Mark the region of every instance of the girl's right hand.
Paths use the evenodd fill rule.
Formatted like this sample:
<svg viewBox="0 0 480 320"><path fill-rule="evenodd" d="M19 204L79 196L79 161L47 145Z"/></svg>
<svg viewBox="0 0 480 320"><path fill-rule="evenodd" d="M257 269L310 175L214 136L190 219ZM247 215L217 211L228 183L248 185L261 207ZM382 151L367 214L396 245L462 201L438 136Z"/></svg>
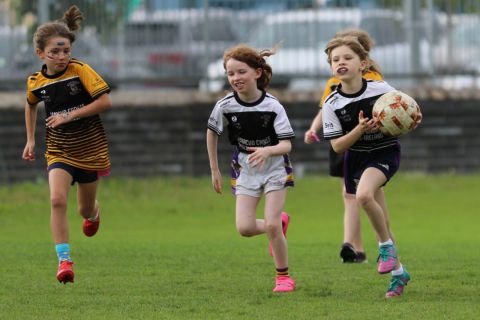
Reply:
<svg viewBox="0 0 480 320"><path fill-rule="evenodd" d="M212 182L214 189L217 192L215 193L221 194L222 192L222 181L221 174L219 169L212 169L211 172Z"/></svg>
<svg viewBox="0 0 480 320"><path fill-rule="evenodd" d="M22 159L26 160L27 161L34 161L35 159L35 153L34 149L35 147L35 143L33 142L27 142L22 155Z"/></svg>
<svg viewBox="0 0 480 320"><path fill-rule="evenodd" d="M314 142L319 142L320 140L318 136L314 130L310 129L306 131L304 137L304 141L306 144L310 144Z"/></svg>

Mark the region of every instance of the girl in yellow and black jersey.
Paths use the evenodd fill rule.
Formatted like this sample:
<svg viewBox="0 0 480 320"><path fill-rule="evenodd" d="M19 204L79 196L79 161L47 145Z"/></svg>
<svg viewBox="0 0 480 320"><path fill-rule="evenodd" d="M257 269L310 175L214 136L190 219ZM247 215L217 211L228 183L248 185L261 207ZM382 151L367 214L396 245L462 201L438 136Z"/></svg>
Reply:
<svg viewBox="0 0 480 320"><path fill-rule="evenodd" d="M27 136L27 142L22 156L24 160L31 161L35 160L35 128L38 102L44 101L46 115L46 154L51 206L51 228L59 262L57 278L61 283L73 282L74 276L70 254L67 218L66 219L68 193L71 185L78 183L77 196L78 210L84 219L83 231L86 236L92 236L97 232L99 225L99 206L96 196L99 176L108 175L110 168L107 138L99 114L111 108L110 89L106 82L89 66L83 62L70 57L75 36L73 32L79 28L84 16L76 6L72 6L65 13L61 20L44 24L37 29L33 40L36 54L44 63L40 72L32 74L27 81L27 102L25 106L25 117Z"/></svg>

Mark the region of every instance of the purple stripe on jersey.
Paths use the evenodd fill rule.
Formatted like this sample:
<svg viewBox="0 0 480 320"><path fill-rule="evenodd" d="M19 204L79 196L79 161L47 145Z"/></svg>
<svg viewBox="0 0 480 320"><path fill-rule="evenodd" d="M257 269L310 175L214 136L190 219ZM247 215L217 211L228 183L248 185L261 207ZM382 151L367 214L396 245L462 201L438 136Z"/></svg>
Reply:
<svg viewBox="0 0 480 320"><path fill-rule="evenodd" d="M235 150L232 155L231 168L231 180L230 182L231 186L231 190L234 196L236 193L236 181L240 174L239 155L239 151Z"/></svg>
<svg viewBox="0 0 480 320"><path fill-rule="evenodd" d="M291 174L293 173L293 169L290 162L288 155L283 155L285 165L285 169L287 173L287 174Z"/></svg>
<svg viewBox="0 0 480 320"><path fill-rule="evenodd" d="M294 185L293 167L292 166L289 158L288 155L283 155L284 160L285 170L287 174L287 178L286 181L284 185L286 187L293 187Z"/></svg>

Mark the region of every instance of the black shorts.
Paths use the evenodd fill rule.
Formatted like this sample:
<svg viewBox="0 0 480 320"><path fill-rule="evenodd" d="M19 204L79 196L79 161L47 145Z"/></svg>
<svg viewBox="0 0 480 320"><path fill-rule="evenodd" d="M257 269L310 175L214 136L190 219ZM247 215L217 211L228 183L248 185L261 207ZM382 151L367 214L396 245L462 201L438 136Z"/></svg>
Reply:
<svg viewBox="0 0 480 320"><path fill-rule="evenodd" d="M329 172L330 176L335 177L343 177L344 175L344 153L339 154L335 152L331 146L330 145L329 160Z"/></svg>
<svg viewBox="0 0 480 320"><path fill-rule="evenodd" d="M398 143L394 146L369 152L361 152L348 150L345 154L345 172L344 180L346 192L355 195L358 183L365 169L372 167L379 169L385 176L388 180L382 185L385 185L398 170L400 163L400 155L401 153L400 146Z"/></svg>
<svg viewBox="0 0 480 320"><path fill-rule="evenodd" d="M82 169L73 166L62 162L56 162L47 167L47 172L53 169L58 168L62 169L68 172L72 177L72 186L75 182L82 183L90 183L98 180L98 171L94 171Z"/></svg>

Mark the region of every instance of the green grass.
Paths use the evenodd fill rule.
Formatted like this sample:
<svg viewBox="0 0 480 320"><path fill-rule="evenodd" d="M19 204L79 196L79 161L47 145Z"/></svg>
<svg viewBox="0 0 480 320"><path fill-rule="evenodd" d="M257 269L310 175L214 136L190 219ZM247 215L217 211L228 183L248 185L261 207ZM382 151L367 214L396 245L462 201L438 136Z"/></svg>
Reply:
<svg viewBox="0 0 480 320"><path fill-rule="evenodd" d="M243 238L236 233L234 222L234 197L225 192L222 196L215 195L208 179L169 178L142 180L108 178L102 181L99 194L102 208L102 225L98 235L93 238L83 237L81 230L81 219L75 211L75 189L71 193L69 213L72 254L75 264L75 284L62 285L55 281L56 258L49 228L48 185L44 182L0 187L0 319L386 319L477 319L480 309L479 200L480 176L443 175L439 176L407 175L400 174L385 188L391 213L392 226L398 242L403 262L408 266L412 279L403 297L386 301L383 297L390 277L376 274L376 245L371 227L363 214L363 232L369 263L362 265L341 265L338 254L342 238L342 211L339 180L325 177L309 177L297 181L297 186L289 192L286 208L293 218L289 231L290 269L298 284L298 290L291 294L276 294L272 292L274 272L272 260L268 254L266 237Z"/></svg>

